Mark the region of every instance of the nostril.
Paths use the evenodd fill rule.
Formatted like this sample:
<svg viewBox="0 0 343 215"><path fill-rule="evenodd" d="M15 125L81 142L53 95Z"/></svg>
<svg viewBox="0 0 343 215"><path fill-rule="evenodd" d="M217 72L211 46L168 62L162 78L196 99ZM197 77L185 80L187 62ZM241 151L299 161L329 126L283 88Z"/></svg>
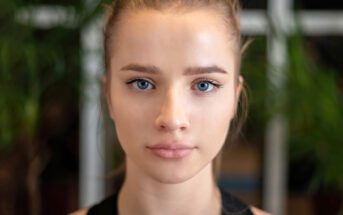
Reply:
<svg viewBox="0 0 343 215"><path fill-rule="evenodd" d="M180 129L180 130L184 131L188 128L186 126L182 126Z"/></svg>
<svg viewBox="0 0 343 215"><path fill-rule="evenodd" d="M183 131L187 130L188 125L185 120L181 120L169 118L170 119L159 117L156 121L156 126L159 130L170 131L180 130Z"/></svg>

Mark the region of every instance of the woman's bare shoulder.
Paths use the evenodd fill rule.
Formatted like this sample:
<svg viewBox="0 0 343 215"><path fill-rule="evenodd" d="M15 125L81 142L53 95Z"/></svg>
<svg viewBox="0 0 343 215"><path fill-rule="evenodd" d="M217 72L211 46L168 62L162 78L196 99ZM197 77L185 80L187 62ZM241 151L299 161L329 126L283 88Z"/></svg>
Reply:
<svg viewBox="0 0 343 215"><path fill-rule="evenodd" d="M81 209L74 212L67 214L70 215L86 215L88 211L88 208L84 209Z"/></svg>
<svg viewBox="0 0 343 215"><path fill-rule="evenodd" d="M251 209L254 215L272 215L270 213L266 212L254 207L251 207Z"/></svg>

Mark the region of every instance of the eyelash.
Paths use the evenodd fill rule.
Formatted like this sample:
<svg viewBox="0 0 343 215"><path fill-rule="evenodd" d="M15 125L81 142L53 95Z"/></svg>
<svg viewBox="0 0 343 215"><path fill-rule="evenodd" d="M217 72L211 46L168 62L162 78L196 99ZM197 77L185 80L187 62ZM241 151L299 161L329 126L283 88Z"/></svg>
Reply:
<svg viewBox="0 0 343 215"><path fill-rule="evenodd" d="M212 80L208 79L198 79L195 85L200 83L201 82L207 83L213 86L213 89L209 91L204 91L196 90L202 94L206 94L215 92L216 91L220 88L222 87L222 85L217 83ZM152 89L155 89L155 86L149 81L145 79L141 78L137 78L130 80L125 84L130 85L133 87L132 84L137 82L140 81L145 81L149 83L152 87ZM143 91L147 91L144 89L138 89L136 90Z"/></svg>

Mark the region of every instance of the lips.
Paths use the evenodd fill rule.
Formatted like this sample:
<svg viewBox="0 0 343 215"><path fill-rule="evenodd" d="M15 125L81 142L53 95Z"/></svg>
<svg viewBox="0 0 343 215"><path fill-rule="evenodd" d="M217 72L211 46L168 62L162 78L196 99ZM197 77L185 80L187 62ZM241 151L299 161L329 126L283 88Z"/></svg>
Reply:
<svg viewBox="0 0 343 215"><path fill-rule="evenodd" d="M181 142L176 141L172 141L170 142L166 141L164 142L160 142L156 144L151 146L147 146L148 149L155 155L161 158L168 159L177 159L185 157L191 153L196 147L190 146L187 145Z"/></svg>

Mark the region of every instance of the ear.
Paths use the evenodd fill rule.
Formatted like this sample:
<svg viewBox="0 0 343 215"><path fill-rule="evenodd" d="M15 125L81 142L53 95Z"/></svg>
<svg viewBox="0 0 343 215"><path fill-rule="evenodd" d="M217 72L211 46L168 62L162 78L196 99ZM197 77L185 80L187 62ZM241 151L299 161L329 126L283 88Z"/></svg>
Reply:
<svg viewBox="0 0 343 215"><path fill-rule="evenodd" d="M102 81L103 87L105 95L107 105L110 115L111 118L114 122L114 116L112 104L110 94L110 88L108 87L108 83L109 79L108 81L107 76L106 73L104 76L103 74Z"/></svg>
<svg viewBox="0 0 343 215"><path fill-rule="evenodd" d="M238 81L235 91L235 102L234 106L235 104L233 115L234 118L237 113L238 104L240 96L241 93L243 88L244 80L242 76L240 76L238 77Z"/></svg>
<svg viewBox="0 0 343 215"><path fill-rule="evenodd" d="M237 101L238 101L239 98L243 88L244 80L242 76L240 75L238 78L238 82L237 86L235 90L235 93Z"/></svg>

